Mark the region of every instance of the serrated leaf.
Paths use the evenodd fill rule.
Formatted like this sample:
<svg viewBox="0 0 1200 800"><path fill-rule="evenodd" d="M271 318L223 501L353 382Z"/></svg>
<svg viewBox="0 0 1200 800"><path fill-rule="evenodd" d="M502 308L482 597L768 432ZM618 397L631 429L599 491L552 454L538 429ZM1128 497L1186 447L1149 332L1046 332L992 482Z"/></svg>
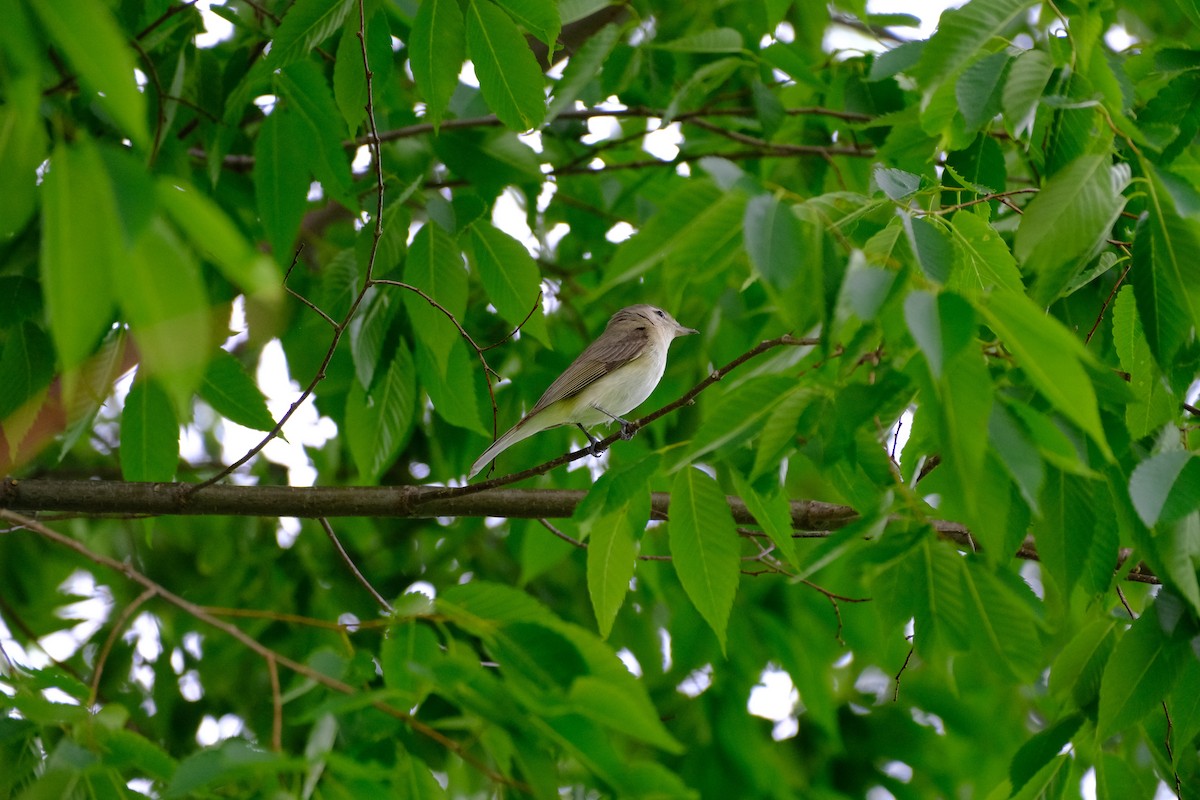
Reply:
<svg viewBox="0 0 1200 800"><path fill-rule="evenodd" d="M723 494L715 481L705 473L695 468L686 468L677 473L671 492L669 534L669 543L675 569L689 598L717 636L723 652L726 646L726 629L738 583L740 547L734 524Z"/></svg>
<svg viewBox="0 0 1200 800"><path fill-rule="evenodd" d="M397 305L394 301L394 294L373 288L369 289L361 305L360 310L352 321L349 329L351 356L354 363L355 375L363 389L369 389L373 384L378 363L382 355L382 349L385 335L395 316Z"/></svg>
<svg viewBox="0 0 1200 800"><path fill-rule="evenodd" d="M44 184L40 271L50 329L62 367L69 368L78 365L90 354L112 321L115 298L110 269L124 260L126 250L113 186L96 147L86 138L71 145L61 145L53 151Z"/></svg>
<svg viewBox="0 0 1200 800"><path fill-rule="evenodd" d="M1148 527L1176 521L1200 508L1200 458L1185 451L1170 451L1157 454L1139 464L1134 470L1130 478L1130 495L1139 516Z"/></svg>
<svg viewBox="0 0 1200 800"><path fill-rule="evenodd" d="M90 98L104 108L124 133L139 147L147 147L150 143L146 115L145 97L138 89L134 73L137 62L124 34L118 27L107 5L86 0L62 0L53 4L29 3L56 47L63 54L80 81L89 91Z"/></svg>
<svg viewBox="0 0 1200 800"><path fill-rule="evenodd" d="M182 408L189 400L202 381L211 351L209 308L199 267L192 255L166 223L158 218L144 231L115 277L114 284L122 311L140 351L143 365L150 376L155 377Z"/></svg>
<svg viewBox="0 0 1200 800"><path fill-rule="evenodd" d="M444 313L430 304L426 298L431 298L456 318L461 319L466 309L468 287L467 275L458 244L439 224L429 221L414 235L404 267L404 281L424 293L425 297L409 290L402 290L403 301L411 322L413 332L434 358L440 372L444 374L452 345L459 337L457 329Z"/></svg>
<svg viewBox="0 0 1200 800"><path fill-rule="evenodd" d="M1167 695L1189 655L1185 647L1169 639L1160 624L1156 602L1150 605L1118 642L1105 668L1100 687L1099 716L1096 724L1098 736L1106 738L1137 723L1154 709L1160 708L1162 699Z"/></svg>
<svg viewBox="0 0 1200 800"><path fill-rule="evenodd" d="M875 183L888 198L894 201L901 201L916 193L921 188L921 176L904 170L877 165L872 173L872 177Z"/></svg>
<svg viewBox="0 0 1200 800"><path fill-rule="evenodd" d="M987 55L968 67L955 84L955 95L965 122L970 129L978 129L983 127L999 113L1001 106L1001 95L1007 73L1013 58L1006 52L1003 51Z"/></svg>
<svg viewBox="0 0 1200 800"><path fill-rule="evenodd" d="M1016 484L1029 508L1036 513L1039 509L1038 501L1045 477L1045 466L1036 446L1030 440L1028 433L1001 402L992 405L988 426L988 438L1005 469Z"/></svg>
<svg viewBox="0 0 1200 800"><path fill-rule="evenodd" d="M340 28L354 4L353 0L296 0L288 9L279 26L272 37L270 51L263 63L271 71L278 70L306 56Z"/></svg>
<svg viewBox="0 0 1200 800"><path fill-rule="evenodd" d="M1174 403L1163 382L1145 338L1135 305L1134 290L1127 286L1122 287L1113 305L1112 324L1113 343L1122 367L1129 375L1129 386L1138 399L1126 405L1125 419L1133 438L1139 439L1159 429L1174 417Z"/></svg>
<svg viewBox="0 0 1200 800"><path fill-rule="evenodd" d="M547 124L554 121L560 113L572 107L575 101L592 81L599 76L606 61L620 40L621 30L615 25L607 25L594 34L575 52L571 56L563 72L562 78L554 85L553 94L548 106L545 120Z"/></svg>
<svg viewBox="0 0 1200 800"><path fill-rule="evenodd" d="M199 391L201 398L220 414L234 423L256 430L269 431L274 427L275 421L268 409L265 396L237 358L218 347L210 361Z"/></svg>
<svg viewBox="0 0 1200 800"><path fill-rule="evenodd" d="M139 373L126 398L121 418L120 462L123 478L128 481L144 481L167 482L174 479L179 460L179 430L170 399L158 383Z"/></svg>
<svg viewBox="0 0 1200 800"><path fill-rule="evenodd" d="M475 0L468 5L466 17L467 52L474 65L484 99L500 120L512 130L522 131L537 127L544 120L546 108L543 73L520 31L508 14L487 0Z"/></svg>
<svg viewBox="0 0 1200 800"><path fill-rule="evenodd" d="M541 293L540 285L541 277L537 265L524 246L507 234L487 222L481 221L471 225L470 234L472 245L473 262L490 300L502 317L514 327L525 322L522 331L530 334L544 344L549 345L549 338L541 305L538 301Z"/></svg>
<svg viewBox="0 0 1200 800"><path fill-rule="evenodd" d="M288 112L286 108L278 107L263 120L255 146L255 164L253 176L258 211L276 262L284 267L292 260L292 250L304 211L310 180L306 170L297 169L297 165L308 163L307 154L304 149L308 128L299 117Z"/></svg>
<svg viewBox="0 0 1200 800"><path fill-rule="evenodd" d="M346 434L351 454L364 481L373 484L378 482L379 478L401 450L412 430L416 408L415 368L411 354L403 343L399 343L392 361L368 393L358 381L352 381L346 403Z"/></svg>
<svg viewBox="0 0 1200 800"><path fill-rule="evenodd" d="M893 77L897 74L907 72L920 60L926 44L924 40L905 42L877 55L872 63L866 80L874 82Z"/></svg>
<svg viewBox="0 0 1200 800"><path fill-rule="evenodd" d="M587 554L587 584L600 635L603 639L609 636L617 614L623 604L634 572L637 547L634 537L635 532L626 508L622 506L611 512L589 520L580 528L586 531L589 539ZM646 507L648 513L649 505L647 497Z"/></svg>
<svg viewBox="0 0 1200 800"><path fill-rule="evenodd" d="M944 81L952 77L994 37L1003 35L1026 12L1034 0L973 0L960 8L946 11L941 16L937 30L929 40L916 71L922 82L927 96Z"/></svg>
<svg viewBox="0 0 1200 800"><path fill-rule="evenodd" d="M35 323L27 321L7 331L7 338L0 353L0 404L0 423L49 385L54 373L54 352L49 336ZM18 442L9 442L15 446Z"/></svg>
<svg viewBox="0 0 1200 800"><path fill-rule="evenodd" d="M759 494L749 482L734 469L732 476L736 491L746 504L747 508L787 563L799 569L801 566L797 558L795 543L793 537L791 510L787 496L781 488L765 497Z"/></svg>
<svg viewBox="0 0 1200 800"><path fill-rule="evenodd" d="M288 112L304 123L307 132L303 139L307 146L303 148L304 160L293 165L293 169L301 168L303 172L311 172L321 184L327 195L353 212L359 208L359 202L355 196L350 170L350 161L342 145L340 131L335 122L339 114L331 89L319 67L310 60L295 63L280 71L276 77L279 93L286 103Z"/></svg>
<svg viewBox="0 0 1200 800"><path fill-rule="evenodd" d="M939 225L934 224L927 219L906 214L902 218L912 251L924 274L929 278L939 283L945 283L951 275L954 253L954 248L949 238Z"/></svg>
<svg viewBox="0 0 1200 800"><path fill-rule="evenodd" d="M1162 370L1169 370L1176 354L1192 332L1200 325L1200 291L1191 254L1200 252L1200 236L1193 222L1180 216L1170 195L1152 166L1145 165L1151 172L1149 179L1143 183L1150 211L1139 223L1135 235L1130 276L1143 329L1152 353Z"/></svg>
<svg viewBox="0 0 1200 800"><path fill-rule="evenodd" d="M552 52L556 44L562 26L557 5L553 0L495 0L498 4L518 23L548 46Z"/></svg>
<svg viewBox="0 0 1200 800"><path fill-rule="evenodd" d="M801 265L802 238L799 228L801 224L795 215L790 204L784 203L771 194L760 194L750 199L746 205L743 225L745 248L755 269L770 283L777 288L784 289L794 283Z"/></svg>
<svg viewBox="0 0 1200 800"><path fill-rule="evenodd" d="M1111 158L1107 155L1082 156L1052 175L1025 210L1014 241L1013 253L1035 277L1033 297L1039 304L1047 305L1059 296L1077 272L1077 260L1087 258L1105 243L1111 228L1125 203L1121 192L1128 179L1128 172L1111 167Z"/></svg>
<svg viewBox="0 0 1200 800"><path fill-rule="evenodd" d="M270 303L282 296L282 274L270 258L256 251L230 218L208 197L189 186L181 186L172 178L162 178L156 186L156 199L175 225L181 229L196 248L208 254L225 277L248 295Z"/></svg>
<svg viewBox="0 0 1200 800"><path fill-rule="evenodd" d="M672 469L677 469L680 465L694 461L720 448L744 438L763 422L777 404L795 388L795 380L788 376L776 375L754 378L731 390L701 426L693 438L687 452L681 456Z"/></svg>
<svg viewBox="0 0 1200 800"><path fill-rule="evenodd" d="M997 291L980 307L990 326L1014 355L1018 364L1036 387L1064 417L1072 421L1090 435L1110 459L1111 455L1100 420L1094 388L1082 364L1082 360L1091 358L1079 340L1056 320L1043 313L1025 296L1007 291Z"/></svg>
<svg viewBox="0 0 1200 800"><path fill-rule="evenodd" d="M1024 291L1020 273L1012 254L998 232L985 220L977 214L964 210L954 214L951 228L954 235L955 259L953 272L948 287L973 295L997 288L1018 292Z"/></svg>
<svg viewBox="0 0 1200 800"><path fill-rule="evenodd" d="M437 131L458 81L458 75L466 55L466 28L458 0L422 0L417 11L409 43L410 63L414 78L426 102L427 115Z"/></svg>
<svg viewBox="0 0 1200 800"><path fill-rule="evenodd" d="M1038 104L1054 70L1054 62L1048 54L1039 50L1029 50L1020 54L1011 65L1002 95L1002 106L1006 125L1013 136L1018 137L1032 131Z"/></svg>

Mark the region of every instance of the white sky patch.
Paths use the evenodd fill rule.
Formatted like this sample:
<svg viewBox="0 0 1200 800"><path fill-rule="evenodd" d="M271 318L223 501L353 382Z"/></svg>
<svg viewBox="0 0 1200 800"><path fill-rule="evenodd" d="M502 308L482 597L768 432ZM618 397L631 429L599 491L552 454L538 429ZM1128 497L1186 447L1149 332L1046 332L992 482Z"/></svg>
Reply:
<svg viewBox="0 0 1200 800"><path fill-rule="evenodd" d="M664 127L661 126L661 120L652 117L648 122L649 131L643 140L642 149L654 157L664 161L671 161L678 157L680 150L679 146L683 141L682 129L679 123L672 123Z"/></svg>
<svg viewBox="0 0 1200 800"><path fill-rule="evenodd" d="M512 187L506 187L498 197L493 207L492 222L499 229L507 233L525 246L535 258L540 254L540 245L527 223L522 194Z"/></svg>
<svg viewBox="0 0 1200 800"><path fill-rule="evenodd" d="M623 221L615 224L605 235L606 240L612 243L619 243L631 237L637 231L628 223Z"/></svg>
<svg viewBox="0 0 1200 800"><path fill-rule="evenodd" d="M362 175L366 173L372 164L371 148L367 145L361 145L356 149L354 158L351 163L351 169L353 174L358 175Z"/></svg>
<svg viewBox="0 0 1200 800"><path fill-rule="evenodd" d="M753 687L748 698L747 709L750 714L776 722L771 735L778 741L794 736L798 731L798 719L795 711L801 700L789 673L770 663L762 672L759 684Z"/></svg>
<svg viewBox="0 0 1200 800"><path fill-rule="evenodd" d="M195 43L198 48L212 48L221 42L232 38L234 30L232 23L212 12L209 8L214 5L223 5L223 2L218 3L213 0L198 0L195 6L199 9L205 28L205 32L195 36Z"/></svg>
<svg viewBox="0 0 1200 800"><path fill-rule="evenodd" d="M469 60L464 63L459 75L459 81L474 88L478 88L480 86L473 63Z"/></svg>
<svg viewBox="0 0 1200 800"><path fill-rule="evenodd" d="M1128 49L1137 44L1139 40L1132 36L1127 29L1120 25L1116 24L1109 28L1104 37L1106 44L1115 51L1120 52Z"/></svg>
<svg viewBox="0 0 1200 800"><path fill-rule="evenodd" d="M254 98L253 102L265 115L269 115L273 111L278 99L276 95L262 95Z"/></svg>
<svg viewBox="0 0 1200 800"><path fill-rule="evenodd" d="M711 687L713 668L711 664L707 664L689 673L677 687L677 691L691 698L698 696Z"/></svg>
<svg viewBox="0 0 1200 800"><path fill-rule="evenodd" d="M631 674L640 678L644 674L640 664L634 654L627 648L622 648L617 654L618 658L622 661Z"/></svg>

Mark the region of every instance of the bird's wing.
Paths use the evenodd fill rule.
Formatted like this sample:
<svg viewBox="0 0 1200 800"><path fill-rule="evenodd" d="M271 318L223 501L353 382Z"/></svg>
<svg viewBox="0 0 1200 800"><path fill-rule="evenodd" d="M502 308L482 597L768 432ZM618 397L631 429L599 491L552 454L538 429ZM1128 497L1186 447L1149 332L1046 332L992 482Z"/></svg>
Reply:
<svg viewBox="0 0 1200 800"><path fill-rule="evenodd" d="M603 376L625 365L643 353L650 334L647 329L636 329L626 332L615 341L602 336L586 348L548 388L527 416L531 415L559 400L572 397Z"/></svg>

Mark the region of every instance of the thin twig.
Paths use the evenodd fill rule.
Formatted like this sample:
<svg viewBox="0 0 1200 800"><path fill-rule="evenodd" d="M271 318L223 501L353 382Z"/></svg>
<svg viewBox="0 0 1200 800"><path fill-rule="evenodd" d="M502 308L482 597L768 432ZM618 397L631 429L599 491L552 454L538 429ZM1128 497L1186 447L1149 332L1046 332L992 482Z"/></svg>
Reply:
<svg viewBox="0 0 1200 800"><path fill-rule="evenodd" d="M152 590L146 589L125 608L114 622L108 635L97 656L90 688L88 706L93 708L97 701L100 682L107 659L116 641L121 635L129 621L135 611L155 594Z"/></svg>
<svg viewBox="0 0 1200 800"><path fill-rule="evenodd" d="M277 753L282 752L282 708L283 702L276 660L273 656L265 659L267 665L271 689L273 711L272 716L272 749Z"/></svg>
<svg viewBox="0 0 1200 800"><path fill-rule="evenodd" d="M318 520L344 564L359 583L363 586L385 613L391 614L394 610L390 604L372 585L361 572L342 545L327 518L321 516Z"/></svg>

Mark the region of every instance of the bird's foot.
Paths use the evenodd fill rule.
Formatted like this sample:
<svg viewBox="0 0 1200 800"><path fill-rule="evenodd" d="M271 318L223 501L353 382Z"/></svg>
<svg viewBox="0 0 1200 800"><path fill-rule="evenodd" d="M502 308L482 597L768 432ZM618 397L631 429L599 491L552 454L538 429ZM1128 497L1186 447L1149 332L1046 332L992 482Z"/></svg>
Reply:
<svg viewBox="0 0 1200 800"><path fill-rule="evenodd" d="M638 430L638 426L621 418L619 421L621 425L620 430L620 434L622 439L627 441L633 438Z"/></svg>

